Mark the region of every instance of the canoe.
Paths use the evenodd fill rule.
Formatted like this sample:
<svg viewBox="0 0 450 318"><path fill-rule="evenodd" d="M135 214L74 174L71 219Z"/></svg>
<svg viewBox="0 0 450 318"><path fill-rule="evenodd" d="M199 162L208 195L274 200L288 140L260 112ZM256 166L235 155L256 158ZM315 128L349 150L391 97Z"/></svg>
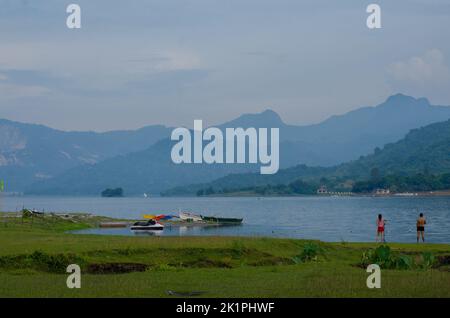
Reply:
<svg viewBox="0 0 450 318"><path fill-rule="evenodd" d="M243 220L242 218L229 218L215 217L205 216L201 216L203 221L211 223L226 224L241 224Z"/></svg>

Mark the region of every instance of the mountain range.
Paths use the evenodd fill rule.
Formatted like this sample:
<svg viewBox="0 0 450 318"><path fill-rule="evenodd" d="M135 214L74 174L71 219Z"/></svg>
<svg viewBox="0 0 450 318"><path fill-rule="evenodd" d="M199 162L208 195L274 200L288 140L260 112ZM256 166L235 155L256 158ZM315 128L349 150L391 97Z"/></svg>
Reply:
<svg viewBox="0 0 450 318"><path fill-rule="evenodd" d="M114 131L102 133L90 132L68 132L54 129L41 125L19 123L0 118L0 179L5 180L9 191L23 191L25 187L35 182L52 178L65 171L84 164L91 165L112 157L148 148L157 141L169 135L171 130L170 128L158 125L145 127L134 131Z"/></svg>
<svg viewBox="0 0 450 318"><path fill-rule="evenodd" d="M168 138L172 129L164 126L150 126L134 131L113 131L104 133L84 132L65 132L38 125L24 124L0 119L0 179L5 179L9 191L23 191L34 194L96 195L106 188L123 187L126 194L158 193L174 187L198 183L207 183L230 174L250 173L259 169L259 165L249 164L215 165L176 165L171 162L170 151L174 143ZM315 167L332 167L371 153L374 149L399 140L411 130L450 118L450 106L432 106L427 99L398 94L389 97L385 102L373 107L363 107L339 116L333 116L319 124L299 126L285 124L277 113L271 110L256 114L245 114L236 119L218 126L222 129L230 127L280 128L280 163L282 168L287 168L302 164ZM284 172L280 171L273 178L281 176ZM306 171L315 168L305 167Z"/></svg>
<svg viewBox="0 0 450 318"><path fill-rule="evenodd" d="M450 120L443 122L436 123L417 129L413 129L402 139L394 143L387 144L381 149L377 147L373 153L352 161L332 167L310 167L302 165L280 170L276 175L261 175L257 173L235 174L226 176L205 184L197 184L172 188L162 194L166 195L194 195L198 190L212 189L216 191L235 190L268 185L286 185L299 180L319 184L322 179L337 179L339 189L346 188L349 192L354 182L371 179L375 169L378 177L393 175L408 176L416 174L441 174L450 173Z"/></svg>

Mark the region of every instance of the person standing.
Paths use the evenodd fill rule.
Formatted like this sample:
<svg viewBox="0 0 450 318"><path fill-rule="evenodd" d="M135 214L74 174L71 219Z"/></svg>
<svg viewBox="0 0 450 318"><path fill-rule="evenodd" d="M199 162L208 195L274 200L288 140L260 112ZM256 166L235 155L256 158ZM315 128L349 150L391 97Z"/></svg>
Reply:
<svg viewBox="0 0 450 318"><path fill-rule="evenodd" d="M380 239L380 242L385 242L385 228L386 222L383 217L382 214L379 214L376 222L377 228L376 242L378 242L378 239Z"/></svg>
<svg viewBox="0 0 450 318"><path fill-rule="evenodd" d="M424 213L420 213L419 217L417 220L416 227L417 225L417 243L419 243L420 235L422 238L423 243L424 241L424 230L426 222L426 220L423 214Z"/></svg>

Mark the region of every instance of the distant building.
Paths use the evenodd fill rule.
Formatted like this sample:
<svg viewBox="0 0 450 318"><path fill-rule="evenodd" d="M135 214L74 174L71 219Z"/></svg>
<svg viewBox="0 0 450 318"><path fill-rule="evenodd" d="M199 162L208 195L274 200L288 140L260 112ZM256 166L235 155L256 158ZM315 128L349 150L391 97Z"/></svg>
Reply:
<svg viewBox="0 0 450 318"><path fill-rule="evenodd" d="M321 186L318 190L317 188L317 194L328 194L328 191L326 187L325 186Z"/></svg>
<svg viewBox="0 0 450 318"><path fill-rule="evenodd" d="M375 194L378 195L388 195L390 194L390 190L389 189L385 189L379 188L375 190Z"/></svg>

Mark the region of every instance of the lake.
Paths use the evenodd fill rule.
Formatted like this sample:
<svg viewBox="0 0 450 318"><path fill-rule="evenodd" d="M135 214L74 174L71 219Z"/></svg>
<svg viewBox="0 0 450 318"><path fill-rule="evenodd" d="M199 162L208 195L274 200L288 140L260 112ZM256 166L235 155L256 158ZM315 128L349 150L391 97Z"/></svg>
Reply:
<svg viewBox="0 0 450 318"><path fill-rule="evenodd" d="M211 235L244 236L264 236L309 239L316 239L326 241L358 241L363 242L374 241L376 229L375 222L378 213L382 213L387 220L386 237L387 242L416 242L416 220L420 211L427 217L426 236L427 242L440 243L450 243L450 197L301 197L227 198L223 197L209 198L133 198L69 197L44 197L22 196L13 197L3 196L0 200L0 211L18 211L24 207L31 209L60 212L85 212L118 218L138 219L144 214L177 214L180 210L193 212L205 215L245 218L241 226L178 228L179 227L165 228L161 235ZM88 229L80 233L134 235L129 229Z"/></svg>

